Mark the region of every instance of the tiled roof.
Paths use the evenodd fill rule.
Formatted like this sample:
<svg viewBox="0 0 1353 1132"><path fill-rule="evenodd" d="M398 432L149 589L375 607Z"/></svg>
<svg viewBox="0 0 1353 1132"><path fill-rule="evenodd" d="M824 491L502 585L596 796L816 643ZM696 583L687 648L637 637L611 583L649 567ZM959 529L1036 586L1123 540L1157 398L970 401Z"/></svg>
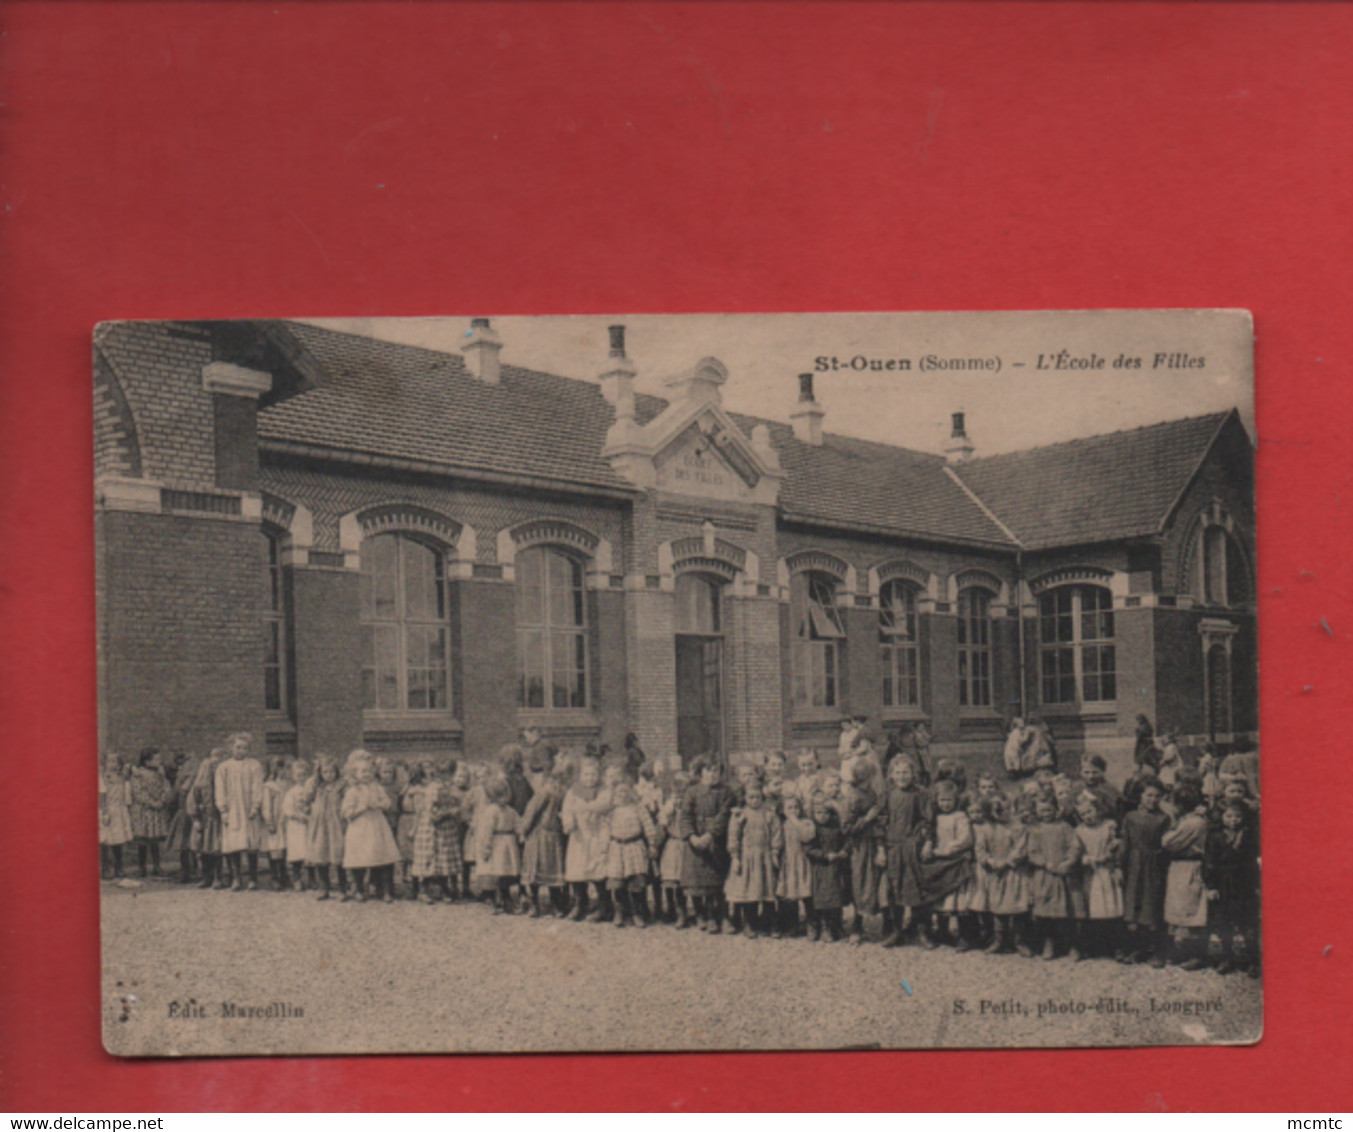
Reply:
<svg viewBox="0 0 1353 1132"><path fill-rule="evenodd" d="M470 375L461 356L289 322L286 329L301 343L326 374L322 384L260 411L259 436L266 440L284 440L509 475L535 477L617 490L633 487L615 474L600 454L613 414L598 385L503 365L499 385L489 385ZM664 406L657 398L638 397L637 411L652 417Z"/></svg>
<svg viewBox="0 0 1353 1132"><path fill-rule="evenodd" d="M597 384L502 365L499 386L486 385L468 373L461 356L290 322L286 329L301 343L326 375L321 384L259 412L260 437L510 475L525 475L584 486L630 488L599 455L614 414ZM941 457L828 434L820 448L799 443L788 425L739 416L738 425L748 433L755 424L767 423L787 475L781 494L782 509L792 517L941 539L1009 545L1009 539L946 474ZM641 424L657 415L667 404L660 398L636 396L636 415Z"/></svg>
<svg viewBox="0 0 1353 1132"><path fill-rule="evenodd" d="M766 424L786 474L779 508L787 519L954 542L1013 546L1009 533L1031 549L1155 533L1227 417L1224 412L972 461L955 469L963 483L956 482L940 456L827 433L820 447L798 442L788 424L734 415L743 431ZM592 488L631 490L600 455L614 413L597 384L503 364L499 386L487 385L469 374L461 356L290 322L286 327L325 376L320 384L259 412L260 438L310 445ZM635 409L642 424L667 406L661 398L638 395Z"/></svg>
<svg viewBox="0 0 1353 1132"><path fill-rule="evenodd" d="M789 425L734 415L745 432L761 422L767 424L786 475L780 494L780 509L787 518L954 541L981 542L1010 547L1012 541L946 473L944 457L825 432L822 446L811 446L796 439Z"/></svg>
<svg viewBox="0 0 1353 1132"><path fill-rule="evenodd" d="M1231 413L1222 412L969 461L954 469L966 485L990 508L1027 548L1035 549L1125 538L1156 533Z"/></svg>

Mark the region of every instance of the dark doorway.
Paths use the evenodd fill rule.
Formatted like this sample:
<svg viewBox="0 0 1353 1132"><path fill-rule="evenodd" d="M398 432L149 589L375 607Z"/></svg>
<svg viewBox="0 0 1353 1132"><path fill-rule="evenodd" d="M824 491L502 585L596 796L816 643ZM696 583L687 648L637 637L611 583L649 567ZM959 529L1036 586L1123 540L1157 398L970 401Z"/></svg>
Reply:
<svg viewBox="0 0 1353 1132"><path fill-rule="evenodd" d="M700 754L713 754L722 761L724 755L722 585L719 580L699 574L677 575L675 586L676 705L678 751L685 765Z"/></svg>

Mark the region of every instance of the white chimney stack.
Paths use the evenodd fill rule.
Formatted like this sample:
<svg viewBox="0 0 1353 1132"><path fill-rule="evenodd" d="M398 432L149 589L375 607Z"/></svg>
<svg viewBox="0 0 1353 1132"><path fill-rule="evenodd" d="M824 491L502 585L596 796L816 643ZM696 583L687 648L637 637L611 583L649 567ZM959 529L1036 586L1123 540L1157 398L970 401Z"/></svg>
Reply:
<svg viewBox="0 0 1353 1132"><path fill-rule="evenodd" d="M946 461L951 465L964 463L971 459L975 450L975 446L968 436L965 429L965 414L960 411L952 414L952 431L951 436L944 450Z"/></svg>
<svg viewBox="0 0 1353 1132"><path fill-rule="evenodd" d="M502 347L501 339L491 326L489 318L474 318L461 349L466 359L466 365L471 374L487 384L498 385L500 380L500 354Z"/></svg>
<svg viewBox="0 0 1353 1132"><path fill-rule="evenodd" d="M815 399L813 385L813 373L799 374L800 389L796 408L790 415L795 437L801 442L814 446L821 446L823 442L822 422L826 412Z"/></svg>
<svg viewBox="0 0 1353 1132"><path fill-rule="evenodd" d="M634 413L634 381L637 371L636 367L626 354L624 325L613 325L608 328L610 343L609 355L599 375L603 394L607 401L616 406L617 416L633 417Z"/></svg>

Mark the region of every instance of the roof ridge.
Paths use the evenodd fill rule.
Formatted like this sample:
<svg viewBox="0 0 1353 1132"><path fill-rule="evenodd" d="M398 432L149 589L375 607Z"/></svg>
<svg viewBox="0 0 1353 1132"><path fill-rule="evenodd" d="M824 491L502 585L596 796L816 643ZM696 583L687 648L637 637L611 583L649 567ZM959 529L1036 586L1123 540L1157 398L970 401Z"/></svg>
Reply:
<svg viewBox="0 0 1353 1132"><path fill-rule="evenodd" d="M298 324L302 329L354 339L360 342L431 355L456 362L465 368L465 359L458 351L438 349L338 328L324 326L298 319L275 320L288 327ZM500 369L531 377L537 377L569 382L581 386L594 388L600 396L602 387L596 381L524 366L510 361L502 361ZM642 397L665 404L670 403L660 395L636 391L636 397Z"/></svg>
<svg viewBox="0 0 1353 1132"><path fill-rule="evenodd" d="M1227 409L1185 417L1170 418L1138 426L1059 441L983 456L975 456L964 462L965 466L995 460L1047 451L1054 449L1171 426L1211 419L1221 419L1237 411L1234 406Z"/></svg>

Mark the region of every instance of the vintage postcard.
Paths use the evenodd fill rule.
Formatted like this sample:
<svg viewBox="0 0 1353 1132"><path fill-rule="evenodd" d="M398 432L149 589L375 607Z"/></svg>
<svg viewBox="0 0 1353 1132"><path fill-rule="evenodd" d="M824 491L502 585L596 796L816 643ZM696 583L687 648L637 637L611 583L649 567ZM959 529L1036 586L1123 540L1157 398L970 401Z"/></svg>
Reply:
<svg viewBox="0 0 1353 1132"><path fill-rule="evenodd" d="M97 327L93 346L104 1045L118 1055L1118 1046L1256 1042L1262 1031L1252 325L1247 312L1215 310L115 322Z"/></svg>

